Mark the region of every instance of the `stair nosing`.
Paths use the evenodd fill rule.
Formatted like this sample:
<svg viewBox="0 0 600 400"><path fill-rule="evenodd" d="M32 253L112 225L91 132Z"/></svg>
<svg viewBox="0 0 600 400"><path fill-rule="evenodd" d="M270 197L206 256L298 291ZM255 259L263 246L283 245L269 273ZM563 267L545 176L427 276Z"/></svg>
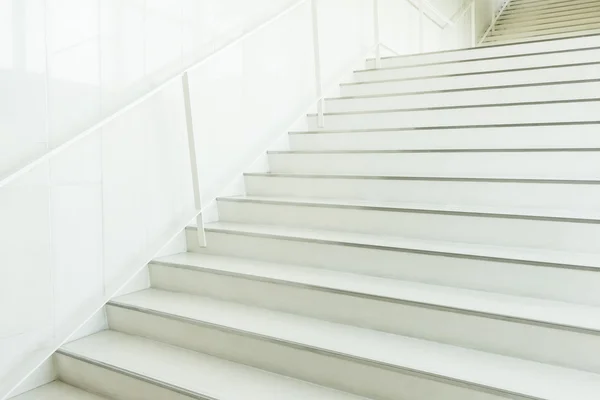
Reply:
<svg viewBox="0 0 600 400"><path fill-rule="evenodd" d="M537 3L525 4L511 3L510 6L505 9L506 12L511 12L515 14L519 14L526 12L552 10L558 9L561 10L568 10L573 11L582 8L594 8L594 6L600 6L600 2L593 0L588 1L582 1L575 3L568 1L562 1L548 2L548 3L541 1Z"/></svg>
<svg viewBox="0 0 600 400"><path fill-rule="evenodd" d="M355 115L370 114L396 113L407 112L432 111L438 111L460 109L489 108L502 107L516 107L531 106L546 105L565 104L588 103L595 103L600 101L600 97L595 98L572 99L558 100L533 101L523 102L514 102L500 103L455 105L426 107L405 108L391 109L378 109L355 111L331 112L325 112L323 116ZM316 117L319 115L315 113L309 113L306 117Z"/></svg>
<svg viewBox="0 0 600 400"><path fill-rule="evenodd" d="M577 147L571 148L558 147L554 148L463 148L441 149L405 149L383 150L287 150L267 151L267 154L282 155L294 154L313 155L346 154L392 154L415 153L551 153L574 152L599 152L600 148L596 147L581 148Z"/></svg>
<svg viewBox="0 0 600 400"><path fill-rule="evenodd" d="M572 126L595 125L600 124L600 120L598 121L579 121L557 122L518 123L504 124L488 124L466 125L444 126L403 127L393 128L356 129L317 130L297 131L289 131L288 134L293 135L318 134L360 133L363 132L384 132L407 131L438 130L465 129L498 128L532 127L565 126Z"/></svg>
<svg viewBox="0 0 600 400"><path fill-rule="evenodd" d="M534 11L530 10L526 12L522 11L508 13L503 15L505 19L527 20L531 20L533 21L546 18L553 17L557 18L570 16L573 15L585 16L587 12L592 12L598 9L597 5L592 6L588 6L576 8L556 7L554 11L546 10L542 10L546 12L539 12L543 9L536 10Z"/></svg>
<svg viewBox="0 0 600 400"><path fill-rule="evenodd" d="M550 14L560 12L567 12L594 9L600 6L600 2L592 0L589 1L573 3L567 2L561 2L526 5L511 4L504 10L503 15L516 15L531 14L538 15L538 13L545 14Z"/></svg>
<svg viewBox="0 0 600 400"><path fill-rule="evenodd" d="M276 278L240 272L226 271L221 269L176 262L152 260L149 264L192 271L197 271L247 280L276 284L355 297L404 305L457 314L480 317L509 322L513 322L548 328L593 335L600 336L600 330L578 326L521 317L487 311L482 311L440 304L433 302L420 301L356 291L348 289L336 288L320 284L305 283L281 278ZM464 289L472 292L478 290ZM111 300L110 304L116 301Z"/></svg>
<svg viewBox="0 0 600 400"><path fill-rule="evenodd" d="M267 199L263 198L259 199L250 197L219 197L215 200L219 202L232 202L277 205L284 205L305 207L326 208L334 208L375 211L405 213L461 216L468 217L492 218L501 219L513 219L543 221L594 224L600 224L600 218L568 217L545 215L506 213L495 212L475 211L446 210L427 208L416 208L392 206L378 206L363 204L338 204L330 202L318 202L317 198L306 202L301 201L273 199Z"/></svg>
<svg viewBox="0 0 600 400"><path fill-rule="evenodd" d="M544 22L532 24L523 23L523 24L518 23L514 23L510 24L509 23L497 24L495 28L495 33L505 33L514 32L514 29L528 31L537 31L547 29L543 26L550 25L558 25L554 28L566 27L574 25L578 21L577 17L572 19L567 19L560 21ZM595 19L600 21L600 13L597 15L599 16L585 17L586 20L590 20ZM573 51L573 49L569 49L568 50L564 50L561 52ZM555 51L560 52L562 51Z"/></svg>
<svg viewBox="0 0 600 400"><path fill-rule="evenodd" d="M544 21L554 20L560 22L564 20L568 21L570 16L581 16L575 13L569 14L562 14L558 15L550 13L543 15L538 18L532 18L524 17L518 18L511 16L502 17L498 18L496 26L509 25L513 25L526 24L533 21L534 22L543 24L550 23ZM597 15L594 11L593 14Z"/></svg>
<svg viewBox="0 0 600 400"><path fill-rule="evenodd" d="M531 1L515 0L517 1L511 2L511 6L522 6L528 4L546 4L543 0ZM571 4L570 0L555 0L548 3L549 4ZM599 1L597 0L589 0L585 1L581 1L577 4L595 3Z"/></svg>
<svg viewBox="0 0 600 400"><path fill-rule="evenodd" d="M380 250L413 254L463 259L495 262L511 264L518 264L542 267L578 270L596 272L600 271L600 267L544 261L482 255L470 254L462 252L453 252L429 249L420 249L379 244L360 243L356 241L352 241L337 239L331 239L313 238L290 234L249 232L232 228L218 228L207 226L203 227L206 232L272 239L296 242L311 243ZM185 230L197 230L196 226L187 226Z"/></svg>
<svg viewBox="0 0 600 400"><path fill-rule="evenodd" d="M565 38L571 37L575 37L575 34L578 34L582 32L588 32L592 31L600 33L600 26L596 28L592 28L580 29L564 32L548 33L529 35L523 35L516 37L505 37L498 35L494 35L488 36L485 40L482 45L487 46L491 43L501 42L502 43L525 44L533 41L538 38L559 36Z"/></svg>
<svg viewBox="0 0 600 400"><path fill-rule="evenodd" d="M570 16L570 13L577 14L584 14L590 10L597 9L600 3L594 2L590 2L586 3L582 3L571 5L550 6L524 7L516 9L508 7L502 14L506 17L517 16L523 18L531 16L532 17L540 15L552 15L566 13Z"/></svg>
<svg viewBox="0 0 600 400"><path fill-rule="evenodd" d="M432 181L455 182L477 182L500 183L546 184L565 184L588 185L595 185L600 184L600 180L555 179L529 178L492 178L486 177L478 178L472 177L414 176L382 175L354 175L316 174L273 173L245 173L244 176L297 178L308 179L353 179L376 180L395 180L418 181Z"/></svg>
<svg viewBox="0 0 600 400"><path fill-rule="evenodd" d="M350 86L374 84L396 82L419 80L450 78L479 75L520 72L538 70L579 67L585 66L596 65L600 64L600 61L591 61L589 62L584 62L567 64L538 66L532 67L526 67L510 69L494 70L478 71L462 73L445 74L437 75L428 75L413 77L378 80L372 80L364 82L353 82L341 83L340 86Z"/></svg>
<svg viewBox="0 0 600 400"><path fill-rule="evenodd" d="M260 340L297 349L303 351L307 351L317 354L344 359L353 362L357 362L374 366L378 368L389 370L418 377L423 377L443 383L491 394L501 394L505 395L518 396L517 399L544 400L544 399L495 387L429 372L360 356L325 348L312 344L302 343L291 340L224 325L181 316L174 314L150 309L143 307L120 303L110 302L109 304L136 312L140 312L159 317L217 330L242 336L251 337Z"/></svg>
<svg viewBox="0 0 600 400"><path fill-rule="evenodd" d="M586 47L573 49L551 50L553 51L531 53L515 54L511 54L499 56L495 56L478 58L461 60L433 62L398 66L374 68L367 68L355 70L352 73L364 73L380 71L404 69L409 68L427 66L453 64L459 64L464 63L486 61L534 56L547 55L576 52L595 51L600 50L600 46L595 46L593 47Z"/></svg>
<svg viewBox="0 0 600 400"><path fill-rule="evenodd" d="M451 53L455 52L464 51L469 51L486 49L490 49L508 46L517 46L521 43L499 43L497 44L491 45L483 47L477 46L478 47L473 47L458 49L445 50L432 52L406 54L397 56L383 57L381 59L400 59L404 58L431 55ZM596 36L600 36L600 33L594 33L588 34L575 36L564 38L557 38L543 39L527 42L527 44L543 43L544 42L564 40L572 40L576 39ZM369 58L366 60L370 61L374 60L374 58Z"/></svg>
<svg viewBox="0 0 600 400"><path fill-rule="evenodd" d="M127 376L127 377L141 381L179 394L184 396L188 396L197 400L220 400L217 398L200 393L195 392L173 384L123 368L116 365L107 363L63 348L58 348L56 353L106 370Z"/></svg>
<svg viewBox="0 0 600 400"><path fill-rule="evenodd" d="M416 95L438 94L445 93L479 91L506 89L512 89L530 87L557 86L562 85L573 85L600 82L600 78L594 78L590 79L572 80L558 81L554 81L534 83L510 84L504 85L490 86L459 88L418 91L393 93L373 94L348 96L330 97L323 99L327 101L332 101L362 99L393 97L398 97Z"/></svg>
<svg viewBox="0 0 600 400"><path fill-rule="evenodd" d="M573 16L579 16L583 13L549 13L545 14L542 14L535 18L528 16L523 17L523 16L518 17L509 15L499 17L496 23L500 25L505 24L518 24L530 22L536 22L552 20L557 20L559 21L563 18L567 18ZM586 14L593 11L589 11L582 14Z"/></svg>
<svg viewBox="0 0 600 400"><path fill-rule="evenodd" d="M511 2L511 6L519 6L535 4L573 4L573 0L552 0L547 2L547 3L543 0L514 0L514 2ZM577 4L581 4L596 3L600 4L600 0L579 0L574 3Z"/></svg>
<svg viewBox="0 0 600 400"><path fill-rule="evenodd" d="M524 38L529 38L560 34L567 34L575 32L591 31L600 29L600 20L599 22L586 24L571 24L559 27L551 27L539 29L534 29L516 32L510 32L510 30L505 32L500 31L496 31L486 38L486 42L491 42L496 39L503 40L510 40ZM572 28L577 26L577 29L565 29L568 28Z"/></svg>

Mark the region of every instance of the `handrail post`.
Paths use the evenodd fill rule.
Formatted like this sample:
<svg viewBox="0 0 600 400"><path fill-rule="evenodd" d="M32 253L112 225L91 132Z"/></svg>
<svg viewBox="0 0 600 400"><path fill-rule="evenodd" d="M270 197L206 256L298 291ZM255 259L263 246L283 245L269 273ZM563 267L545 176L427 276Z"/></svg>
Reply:
<svg viewBox="0 0 600 400"><path fill-rule="evenodd" d="M472 0L471 5L471 47L475 47L477 43L476 40L476 0Z"/></svg>
<svg viewBox="0 0 600 400"><path fill-rule="evenodd" d="M196 148L196 143L193 126L191 102L188 72L187 71L182 74L182 84L184 103L186 123L190 164L192 183L194 198L194 203L196 211L197 235L198 242L201 247L206 247L206 239L202 214L202 206Z"/></svg>
<svg viewBox="0 0 600 400"><path fill-rule="evenodd" d="M375 68L378 69L381 67L381 45L380 34L379 11L379 4L378 0L373 0L373 20L374 30L375 52Z"/></svg>
<svg viewBox="0 0 600 400"><path fill-rule="evenodd" d="M419 0L419 33L418 37L419 43L419 52L422 53L424 52L424 7L423 0Z"/></svg>
<svg viewBox="0 0 600 400"><path fill-rule="evenodd" d="M321 68L320 41L319 37L318 16L317 0L311 0L312 17L313 39L314 61L316 92L318 100L317 107L317 123L319 128L324 128L324 107Z"/></svg>
<svg viewBox="0 0 600 400"><path fill-rule="evenodd" d="M495 31L495 18L496 16L495 11L495 7L494 3L492 3L491 10L491 32L494 33Z"/></svg>

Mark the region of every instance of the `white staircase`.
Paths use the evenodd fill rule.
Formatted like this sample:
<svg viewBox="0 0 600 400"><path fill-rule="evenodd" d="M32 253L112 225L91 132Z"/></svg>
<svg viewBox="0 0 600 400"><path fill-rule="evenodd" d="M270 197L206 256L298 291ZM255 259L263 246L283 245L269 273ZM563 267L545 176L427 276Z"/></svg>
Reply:
<svg viewBox="0 0 600 400"><path fill-rule="evenodd" d="M589 36L382 59L383 69L356 71L354 82L342 84L342 97L326 101L325 129L316 129L316 116L308 115L309 132L290 132L291 151L269 153L270 173L245 175L247 196L219 199L220 222L206 225L208 248L198 247L194 226L187 229L190 252L158 259L149 264L152 288L115 299L106 306L110 329L65 345L55 356L60 381L110 399L282 399L489 400L493 399L596 400L600 397L600 75L600 36ZM54 383L23 395L18 399L99 399L62 383ZM585 7L598 5L598 1L530 1L515 1L503 23L518 21L514 11L523 7Z"/></svg>
<svg viewBox="0 0 600 400"><path fill-rule="evenodd" d="M491 34L487 36L483 43L484 45L559 38L600 33L600 0L512 0L508 6L500 16Z"/></svg>

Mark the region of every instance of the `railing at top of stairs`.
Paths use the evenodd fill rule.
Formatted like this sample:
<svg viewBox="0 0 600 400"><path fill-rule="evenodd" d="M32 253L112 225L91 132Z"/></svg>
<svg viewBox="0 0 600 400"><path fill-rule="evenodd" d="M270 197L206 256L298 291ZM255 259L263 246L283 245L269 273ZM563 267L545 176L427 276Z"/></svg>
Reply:
<svg viewBox="0 0 600 400"><path fill-rule="evenodd" d="M511 0L506 0L498 12L495 11L494 7L492 7L492 16L490 25L482 37L477 44L477 45L481 45L490 34L494 33L497 21L500 17L504 11L509 5L511 2Z"/></svg>

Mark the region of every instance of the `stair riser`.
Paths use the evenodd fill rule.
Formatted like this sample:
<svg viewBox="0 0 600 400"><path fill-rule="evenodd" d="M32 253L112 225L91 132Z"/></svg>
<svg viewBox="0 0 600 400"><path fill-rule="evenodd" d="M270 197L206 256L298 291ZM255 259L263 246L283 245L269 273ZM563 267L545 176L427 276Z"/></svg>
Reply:
<svg viewBox="0 0 600 400"><path fill-rule="evenodd" d="M381 132L375 131L339 133L309 134L293 134L289 135L291 149L298 151L357 150L412 149L474 149L537 148L600 147L599 125L588 125L568 126L554 125L556 126L495 128L483 128L404 131L387 131Z"/></svg>
<svg viewBox="0 0 600 400"><path fill-rule="evenodd" d="M509 21L495 26L495 33L512 33L538 30L561 27L569 26L580 23L585 24L599 22L600 20L600 12L595 13L586 13L585 17L577 16L579 15L553 19L535 21L517 22L513 23Z"/></svg>
<svg viewBox="0 0 600 400"><path fill-rule="evenodd" d="M600 180L600 151L588 152L567 151L545 152L460 152L436 153L269 153L268 158L271 172L279 173L353 175L416 176L426 177L431 176L456 177L535 179L579 179Z"/></svg>
<svg viewBox="0 0 600 400"><path fill-rule="evenodd" d="M173 400L198 400L198 398L190 397L144 381L114 371L81 361L65 355L59 354L55 354L54 358L59 377L63 381L73 386L117 400L146 400L150 399Z"/></svg>
<svg viewBox="0 0 600 400"><path fill-rule="evenodd" d="M548 9L558 8L567 6L582 5L589 5L591 6L596 5L600 6L600 2L597 0L543 0L539 1L523 2L515 1L511 2L510 6L504 11L513 11L529 9L535 8Z"/></svg>
<svg viewBox="0 0 600 400"><path fill-rule="evenodd" d="M518 39L523 37L527 38L535 36L562 34L581 31L600 29L600 22L596 22L590 23L583 24L573 23L566 26L554 28L532 29L528 31L518 32L496 32L487 38L488 41Z"/></svg>
<svg viewBox="0 0 600 400"><path fill-rule="evenodd" d="M586 37L571 38L563 40L551 41L494 47L471 49L423 54L417 54L399 57L386 58L382 59L382 67L394 67L433 63L457 61L503 56L507 54L528 54L542 52L563 50L580 49L599 46L600 40L600 36L590 36ZM374 68L374 60L372 59L366 61L366 68Z"/></svg>
<svg viewBox="0 0 600 400"><path fill-rule="evenodd" d="M563 53L553 53L541 55L520 57L513 57L465 62L460 62L454 63L390 69L368 70L356 72L353 76L355 82L367 82L379 80L394 79L402 79L418 77L439 76L454 74L480 72L499 70L511 70L521 68L537 67L592 62L600 61L600 50L590 50L575 51Z"/></svg>
<svg viewBox="0 0 600 400"><path fill-rule="evenodd" d="M404 128L430 126L458 126L516 124L543 123L557 123L595 121L599 120L600 101L580 101L563 103L514 105L493 105L482 107L474 107L435 109L420 109L416 110L402 109L398 111L390 110L361 111L342 114L325 114L325 129L379 129ZM309 129L314 131L318 128L316 115L311 114L308 118Z"/></svg>
<svg viewBox="0 0 600 400"><path fill-rule="evenodd" d="M588 334L488 316L468 314L459 310L450 310L437 307L425 307L421 305L388 301L380 299L350 295L307 287L300 287L229 276L162 266L151 266L152 285L158 288L216 298L347 324L413 337L552 364L592 371L600 371L600 360L588 356L592 351L600 351L600 335Z"/></svg>
<svg viewBox="0 0 600 400"><path fill-rule="evenodd" d="M597 0L514 0L510 2L511 7L534 5L543 5L566 4L589 3L599 2Z"/></svg>
<svg viewBox="0 0 600 400"><path fill-rule="evenodd" d="M460 89L469 89L524 84L547 83L600 78L600 64L562 67L521 71L513 71L470 75L437 77L425 79L416 79L350 84L344 84L340 86L341 96L351 96L393 94L413 92Z"/></svg>
<svg viewBox="0 0 600 400"><path fill-rule="evenodd" d="M114 329L131 334L142 334L156 340L214 355L223 358L353 393L376 398L394 399L401 393L404 398L411 400L424 399L427 395L452 400L500 400L500 397L404 373L397 369L384 369L377 365L365 363L323 352L307 350L304 346L299 345L293 346L263 338L202 325L198 325L138 312L112 307L107 308L110 323Z"/></svg>
<svg viewBox="0 0 600 400"><path fill-rule="evenodd" d="M526 247L591 253L599 251L600 224L551 221L544 220L501 218L477 216L453 215L384 211L351 208L272 204L222 200L218 202L220 222L228 222L265 224L304 228L356 232L445 241L486 244L500 246Z"/></svg>
<svg viewBox="0 0 600 400"><path fill-rule="evenodd" d="M332 99L326 100L325 111L331 113L386 110L393 109L427 107L438 107L512 103L525 102L570 100L600 97L600 82L584 82L586 83L525 87L520 87L496 89L408 95L395 96L363 97Z"/></svg>
<svg viewBox="0 0 600 400"><path fill-rule="evenodd" d="M530 17L534 18L539 16L548 15L580 14L585 15L585 12L597 10L600 6L600 2L582 2L584 3L570 4L562 4L533 6L516 8L512 7L507 8L503 13L504 18L514 16L518 18L523 18Z"/></svg>
<svg viewBox="0 0 600 400"><path fill-rule="evenodd" d="M544 40L559 39L570 37L575 37L583 35L588 35L592 34L596 35L600 34L600 28L598 29L586 29L569 32L555 33L554 34L548 33L542 33L536 32L529 35L525 35L520 37L512 38L488 36L482 46L487 46L491 45L494 46L500 44L506 44L521 43Z"/></svg>
<svg viewBox="0 0 600 400"><path fill-rule="evenodd" d="M197 243L195 230L186 230L189 251L205 254L229 256L281 263L294 264L368 275L386 277L479 290L587 304L600 305L600 294L597 288L600 283L600 276L598 272L563 268L553 268L533 265L413 253L324 242L320 243L293 239L287 240L276 237L263 237L207 231L208 248L200 248Z"/></svg>
<svg viewBox="0 0 600 400"><path fill-rule="evenodd" d="M555 24L559 26L562 25L568 25L580 20L584 21L590 19L590 22L597 18L600 13L600 9L594 9L584 12L586 13L568 14L564 15L560 14L547 14L539 16L520 18L518 15L509 17L501 18L496 22L496 30L505 30L510 31L510 27L518 29L527 27L529 25L533 30L542 28L543 26Z"/></svg>
<svg viewBox="0 0 600 400"><path fill-rule="evenodd" d="M485 107L441 109L429 110L372 112L340 114L325 114L325 129L335 130L344 129L373 129L445 126L463 126L503 124L551 123L597 121L600 117L600 101L585 102L542 104L511 106L491 106ZM316 115L309 115L307 121L309 130L318 130L318 120Z"/></svg>
<svg viewBox="0 0 600 400"><path fill-rule="evenodd" d="M530 26L535 28L547 24L562 23L567 22L576 21L582 18L582 16L578 14L562 16L554 16L551 13L547 16L533 19L529 18L521 19L514 17L498 19L495 29L498 30L509 30L512 28L520 29ZM600 10L596 11L592 11L586 12L584 19L593 18L598 18L600 15Z"/></svg>
<svg viewBox="0 0 600 400"><path fill-rule="evenodd" d="M326 177L322 178L303 178L264 176L246 176L246 188L249 195L264 196L287 196L355 199L360 200L385 201L425 204L502 207L517 207L537 209L597 210L600 199L600 185L544 183L444 181L367 179Z"/></svg>

